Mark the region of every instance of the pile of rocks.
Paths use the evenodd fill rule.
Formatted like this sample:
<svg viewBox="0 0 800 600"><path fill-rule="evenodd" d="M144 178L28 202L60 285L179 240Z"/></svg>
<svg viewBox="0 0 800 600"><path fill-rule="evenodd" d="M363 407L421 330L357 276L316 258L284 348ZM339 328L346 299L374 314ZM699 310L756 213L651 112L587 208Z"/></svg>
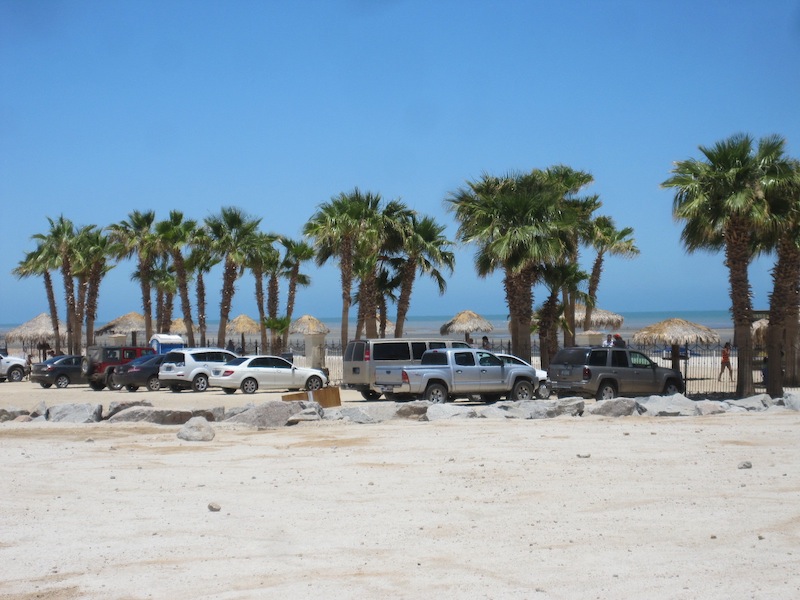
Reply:
<svg viewBox="0 0 800 600"><path fill-rule="evenodd" d="M19 409L0 409L0 421L38 421L80 423L109 422L146 422L163 425L184 425L194 418L207 422L226 423L259 429L265 429L316 421L343 421L365 424L401 419L424 421L477 418L498 419L542 419L563 416L591 416L616 417L641 415L658 417L707 415L720 413L774 410L800 410L800 395L789 393L782 398L774 399L764 394L745 399L720 401L689 399L682 395L623 398L588 403L577 397L549 400L503 401L483 406L459 404L432 404L426 401L365 403L359 406L324 408L314 401L291 401L271 400L258 405L251 404L226 410L223 406L207 410L182 410L155 408L147 401L113 402L105 415L101 404L67 404L48 407L43 402L30 411Z"/></svg>

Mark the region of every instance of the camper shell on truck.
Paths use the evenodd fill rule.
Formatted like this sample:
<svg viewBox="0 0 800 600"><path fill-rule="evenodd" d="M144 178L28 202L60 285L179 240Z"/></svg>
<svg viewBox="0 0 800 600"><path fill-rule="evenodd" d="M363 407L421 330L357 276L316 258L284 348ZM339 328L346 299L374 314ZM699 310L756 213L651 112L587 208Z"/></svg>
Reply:
<svg viewBox="0 0 800 600"><path fill-rule="evenodd" d="M470 348L465 341L446 339L413 339L409 338L389 339L380 339L362 339L350 341L346 347L343 360L343 388L359 391L366 400L375 400L381 398L382 392L375 384L377 370L384 366L391 367L402 365L418 365L424 352L431 349L456 348Z"/></svg>

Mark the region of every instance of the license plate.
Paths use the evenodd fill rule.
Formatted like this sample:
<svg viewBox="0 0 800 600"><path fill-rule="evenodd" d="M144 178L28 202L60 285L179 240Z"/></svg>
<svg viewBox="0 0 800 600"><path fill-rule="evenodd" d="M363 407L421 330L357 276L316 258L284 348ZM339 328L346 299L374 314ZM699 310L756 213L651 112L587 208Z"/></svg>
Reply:
<svg viewBox="0 0 800 600"><path fill-rule="evenodd" d="M166 373L167 372L171 372L173 369L173 367L169 365L165 365L164 369Z"/></svg>
<svg viewBox="0 0 800 600"><path fill-rule="evenodd" d="M380 386L381 391L384 393L390 393L394 390L393 386Z"/></svg>
<svg viewBox="0 0 800 600"><path fill-rule="evenodd" d="M560 370L560 375L563 376L568 376L571 374L571 370L569 369L564 369Z"/></svg>

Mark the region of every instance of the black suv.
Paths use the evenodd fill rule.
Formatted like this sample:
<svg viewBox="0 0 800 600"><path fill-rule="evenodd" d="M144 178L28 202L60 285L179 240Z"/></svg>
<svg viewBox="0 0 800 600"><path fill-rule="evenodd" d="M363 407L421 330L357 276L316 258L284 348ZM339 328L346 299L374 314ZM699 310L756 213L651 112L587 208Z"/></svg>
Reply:
<svg viewBox="0 0 800 600"><path fill-rule="evenodd" d="M91 389L98 391L103 389L107 386L111 389L117 390L122 387L114 381L114 367L127 363L138 357L155 353L154 349L148 346L141 347L127 346L92 346L87 349L87 354L83 359L81 365L81 372L87 380Z"/></svg>

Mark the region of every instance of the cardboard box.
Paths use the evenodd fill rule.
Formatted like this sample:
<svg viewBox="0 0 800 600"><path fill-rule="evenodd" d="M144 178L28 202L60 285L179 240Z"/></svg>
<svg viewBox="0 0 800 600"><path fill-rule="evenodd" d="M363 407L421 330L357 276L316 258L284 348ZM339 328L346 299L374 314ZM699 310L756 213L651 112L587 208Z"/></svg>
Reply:
<svg viewBox="0 0 800 600"><path fill-rule="evenodd" d="M341 406L340 391L339 387L324 387L309 393L311 394L311 399L317 402L324 408L336 407Z"/></svg>
<svg viewBox="0 0 800 600"><path fill-rule="evenodd" d="M282 401L305 401L309 400L309 396L308 392L298 392L282 395Z"/></svg>

